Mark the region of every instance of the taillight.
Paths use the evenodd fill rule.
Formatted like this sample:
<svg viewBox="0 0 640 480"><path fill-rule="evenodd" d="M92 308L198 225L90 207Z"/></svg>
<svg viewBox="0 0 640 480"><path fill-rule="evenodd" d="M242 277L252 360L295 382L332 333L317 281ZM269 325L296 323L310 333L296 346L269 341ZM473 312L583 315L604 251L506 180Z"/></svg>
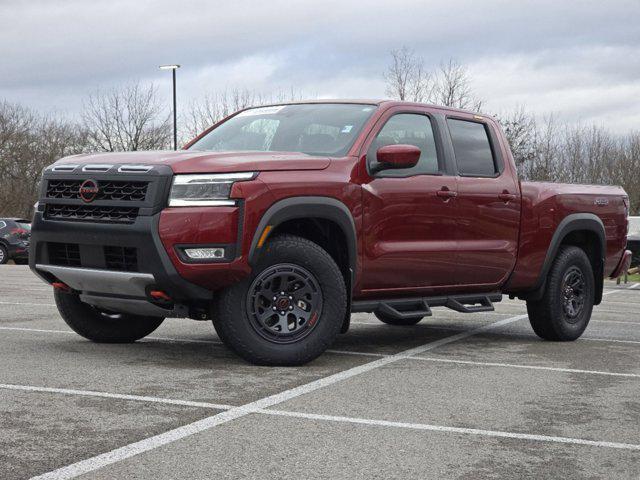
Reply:
<svg viewBox="0 0 640 480"><path fill-rule="evenodd" d="M30 233L28 230L21 228L15 228L10 231L10 234L16 235L18 237L25 240L30 238Z"/></svg>

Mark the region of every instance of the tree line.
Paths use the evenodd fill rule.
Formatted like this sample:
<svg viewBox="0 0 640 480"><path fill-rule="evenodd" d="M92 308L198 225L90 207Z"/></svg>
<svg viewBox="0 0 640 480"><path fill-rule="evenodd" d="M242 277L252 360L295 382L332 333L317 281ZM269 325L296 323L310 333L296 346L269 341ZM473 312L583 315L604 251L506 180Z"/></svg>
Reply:
<svg viewBox="0 0 640 480"><path fill-rule="evenodd" d="M171 117L156 86L133 83L119 88L94 92L85 99L79 119L67 120L39 113L15 103L0 100L0 216L29 216L38 194L38 185L42 169L61 157L81 153L170 149L172 137ZM615 184L623 186L631 198L632 213L640 215L640 131L633 131L623 135L616 135L599 126L561 123L553 114L538 119L521 107L507 114L497 115L512 149L521 177L526 180L597 184ZM390 98L434 104L479 111L484 101L473 91L471 78L465 66L453 60L449 60L432 69L408 47L391 51L391 60L384 74L386 93ZM182 144L234 111L250 106L302 99L303 95L293 89L264 93L246 89L234 89L209 94L187 106L179 118L179 137Z"/></svg>

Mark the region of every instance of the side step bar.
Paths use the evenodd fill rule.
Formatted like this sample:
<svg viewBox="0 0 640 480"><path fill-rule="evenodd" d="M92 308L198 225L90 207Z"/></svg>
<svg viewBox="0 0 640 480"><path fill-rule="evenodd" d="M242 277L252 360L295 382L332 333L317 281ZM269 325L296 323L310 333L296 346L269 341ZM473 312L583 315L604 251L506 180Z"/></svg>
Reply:
<svg viewBox="0 0 640 480"><path fill-rule="evenodd" d="M494 311L494 302L500 302L502 298L502 293L491 293L487 294L472 294L445 296L401 299L373 300L352 301L351 313L366 312L377 312L397 319L401 319L420 316L432 316L431 307L445 307L461 313L470 313Z"/></svg>

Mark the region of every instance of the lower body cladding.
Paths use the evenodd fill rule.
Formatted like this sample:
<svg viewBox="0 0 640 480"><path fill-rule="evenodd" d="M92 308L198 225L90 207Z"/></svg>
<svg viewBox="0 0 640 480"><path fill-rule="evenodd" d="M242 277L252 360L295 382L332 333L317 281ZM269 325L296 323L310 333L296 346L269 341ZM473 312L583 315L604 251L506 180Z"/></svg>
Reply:
<svg viewBox="0 0 640 480"><path fill-rule="evenodd" d="M50 284L78 294L81 301L104 311L156 317L189 317L200 319L209 318L209 309L213 294L211 289L185 279L181 273L192 266L180 262L173 243L165 246L160 235L161 213L151 216L138 216L133 223L126 224L51 220L45 219L40 211L35 214L31 245L30 266L33 271ZM233 259L221 258L213 267L216 271L223 270ZM199 276L209 265L200 263L193 266ZM185 208L182 219L189 219L189 212ZM232 245L228 252L236 252Z"/></svg>

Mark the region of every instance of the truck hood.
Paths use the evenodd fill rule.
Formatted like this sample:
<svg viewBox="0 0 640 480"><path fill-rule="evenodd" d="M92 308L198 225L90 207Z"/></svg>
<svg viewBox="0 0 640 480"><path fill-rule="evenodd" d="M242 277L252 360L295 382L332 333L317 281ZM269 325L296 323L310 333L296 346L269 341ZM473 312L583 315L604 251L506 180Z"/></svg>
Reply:
<svg viewBox="0 0 640 480"><path fill-rule="evenodd" d="M247 171L317 170L326 169L330 163L330 158L312 156L302 153L280 152L216 152L188 151L156 151L86 154L76 155L61 159L55 164L102 164L113 165L117 164L140 165L168 165L176 173L221 173Z"/></svg>

